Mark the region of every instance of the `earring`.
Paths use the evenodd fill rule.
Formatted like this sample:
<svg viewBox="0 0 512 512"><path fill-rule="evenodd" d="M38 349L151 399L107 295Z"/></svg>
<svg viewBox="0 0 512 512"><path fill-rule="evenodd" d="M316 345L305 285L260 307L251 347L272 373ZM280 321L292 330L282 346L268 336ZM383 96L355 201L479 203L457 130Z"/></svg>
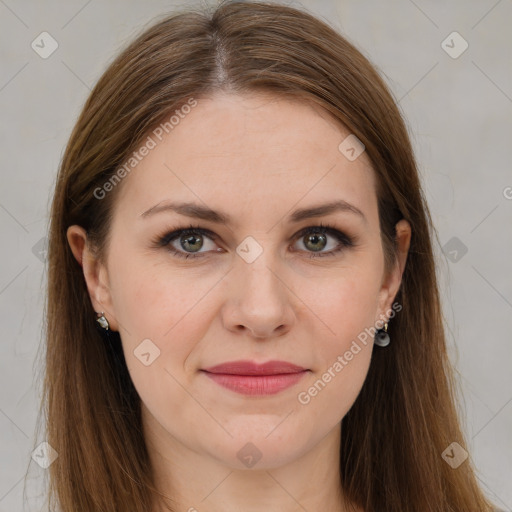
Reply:
<svg viewBox="0 0 512 512"><path fill-rule="evenodd" d="M96 320L101 327L105 330L108 331L109 329L109 323L107 319L104 315L104 314L103 310L101 313L96 313L97 315L98 316Z"/></svg>
<svg viewBox="0 0 512 512"><path fill-rule="evenodd" d="M384 329L378 329L375 335L374 341L375 345L376 345L380 347L385 347L389 345L390 343L390 337L388 333L387 332L388 325L387 321L384 325Z"/></svg>

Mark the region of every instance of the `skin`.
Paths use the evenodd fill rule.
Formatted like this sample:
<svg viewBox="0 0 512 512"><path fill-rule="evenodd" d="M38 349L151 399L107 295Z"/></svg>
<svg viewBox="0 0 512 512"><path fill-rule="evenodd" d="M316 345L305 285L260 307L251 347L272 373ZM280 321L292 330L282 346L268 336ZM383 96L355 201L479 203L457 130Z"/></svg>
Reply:
<svg viewBox="0 0 512 512"><path fill-rule="evenodd" d="M340 422L355 401L367 375L373 348L372 338L343 369L306 405L298 401L298 394L311 386L348 350L358 334L388 316L402 278L411 236L410 224L403 219L396 225L399 249L398 261L390 275L384 275L384 259L380 236L374 171L365 152L351 162L337 148L349 133L320 108L306 103L253 94L244 96L220 94L201 100L122 182L114 211L109 248L103 263L95 259L80 225L68 228L68 241L77 260L81 263L94 311L104 311L112 330L119 331L131 378L142 400L145 437L159 487L177 498L177 510L211 512L278 510L286 512L305 510L341 511L339 469ZM289 361L310 370L299 383L273 396L249 397L224 388L209 379L199 369L236 359ZM189 227L190 222L215 232L217 239L202 237L202 258L176 258L166 247L155 247L152 240L168 232ZM164 200L192 201L233 216L233 225L193 219L168 211L142 217L142 213ZM326 254L340 243L328 232L326 247L296 233L319 222L331 224L342 232L357 237L356 245L331 256L308 258L317 246ZM287 221L291 211L342 198L363 211L367 222L351 212L339 212L294 223ZM255 239L264 252L249 264L235 250L248 235ZM147 367L133 353L145 338L159 348L161 354ZM250 469L236 455L250 441L262 455ZM194 253L177 239L171 243L178 250Z"/></svg>

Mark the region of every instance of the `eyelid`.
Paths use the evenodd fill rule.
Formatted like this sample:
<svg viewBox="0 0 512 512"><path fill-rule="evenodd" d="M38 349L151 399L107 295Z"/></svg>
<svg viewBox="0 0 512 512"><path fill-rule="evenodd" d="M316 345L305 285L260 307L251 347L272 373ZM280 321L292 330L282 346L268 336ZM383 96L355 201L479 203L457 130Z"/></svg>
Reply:
<svg viewBox="0 0 512 512"><path fill-rule="evenodd" d="M324 224L320 222L320 223L303 228L293 235L292 240L303 237L310 233L315 232L315 230L319 232L324 232L332 236L340 241L340 240L348 245L352 245L355 241L355 237L349 235L337 228L329 224Z"/></svg>
<svg viewBox="0 0 512 512"><path fill-rule="evenodd" d="M327 257L336 255L345 249L353 247L357 244L358 238L353 235L349 235L332 225L320 222L316 224L304 227L293 235L289 240L289 242L300 239L310 233L321 232L328 234L338 241L338 247L325 252L303 251L298 251L294 250L293 252L304 252L311 258ZM169 244L184 235L189 234L199 234L207 237L214 241L220 238L216 233L206 228L192 224L187 227L181 227L169 230L163 235L154 240L154 246L166 248L174 255L179 258L192 259L205 257L216 251L208 251L195 253L177 250Z"/></svg>
<svg viewBox="0 0 512 512"><path fill-rule="evenodd" d="M215 240L219 238L217 234L212 231L208 229L203 227L190 225L189 227L180 228L172 229L163 236L159 237L157 241L159 245L164 246L168 245L172 241L180 236L189 232L201 234Z"/></svg>

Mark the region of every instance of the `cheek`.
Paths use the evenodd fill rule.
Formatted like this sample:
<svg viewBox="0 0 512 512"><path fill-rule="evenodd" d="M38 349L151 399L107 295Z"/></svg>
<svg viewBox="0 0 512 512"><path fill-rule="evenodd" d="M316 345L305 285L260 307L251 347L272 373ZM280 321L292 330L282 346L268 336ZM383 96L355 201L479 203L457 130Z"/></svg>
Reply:
<svg viewBox="0 0 512 512"><path fill-rule="evenodd" d="M192 350L194 343L201 339L204 331L222 302L230 298L217 295L229 282L229 275L224 283L218 281L222 273L206 272L204 268L166 265L166 261L148 264L148 256L126 257L135 252L132 248L118 246L117 254L113 259L118 264L111 266L111 289L114 308L124 342L133 350L143 339L151 339L162 351L172 344L175 359L178 352L186 354ZM287 275L294 293L288 299L296 304L297 324L293 327L296 331L305 330L312 339L328 340L325 354L319 354L325 364L335 354L346 352L353 339L366 328L374 324L378 290L378 264L361 255L356 264L348 265L326 275L325 269L310 270L308 275Z"/></svg>
<svg viewBox="0 0 512 512"><path fill-rule="evenodd" d="M320 421L326 429L331 428L340 422L354 404L361 390L367 375L372 353L371 344L363 344L357 341L354 345L350 344L346 351L340 350L332 352L323 368L311 376L311 380L298 390L297 400L301 407L304 419L313 423Z"/></svg>
<svg viewBox="0 0 512 512"><path fill-rule="evenodd" d="M374 325L377 308L379 291L379 282L378 277L370 265L362 266L343 269L330 278L319 280L304 281L302 287L297 289L296 293L310 309L309 316L313 314L317 319L316 324L325 331L326 338L331 338L330 346L342 350L345 344L367 327ZM315 286L311 288L311 282L315 282Z"/></svg>
<svg viewBox="0 0 512 512"><path fill-rule="evenodd" d="M356 398L365 380L371 358L373 343L372 338L378 295L377 279L373 278L370 268L366 266L366 271L354 271L338 278L323 288L323 294L319 294L312 303L314 314L323 321L317 324L324 327L325 336L316 336L318 343L316 348L317 362L314 375L309 384L313 382L314 388L310 394L307 389L302 388L312 399L318 395L317 405L332 403L341 407L334 413L333 420L339 412L346 413Z"/></svg>
<svg viewBox="0 0 512 512"><path fill-rule="evenodd" d="M327 426L333 426L341 420L353 405L366 379L373 349L372 332L369 328L374 327L377 295L378 291L373 281L355 275L349 278L341 279L325 289L325 293L314 302L314 312L324 322L316 324L327 326L322 331L325 335L311 337L317 341L315 349L316 361L313 374L298 390L297 399L310 421L316 421L315 418L322 418L322 423Z"/></svg>
<svg viewBox="0 0 512 512"><path fill-rule="evenodd" d="M135 385L140 393L144 394L144 389L149 393L161 386L164 381L171 386L174 382L168 372L174 375L182 375L194 349L206 335L215 311L215 306L212 302L213 293L209 294L219 280L219 276L197 272L191 269L165 267L161 265L149 264L142 259L125 259L112 271L111 288L116 317L119 322L123 349L127 365ZM146 367L142 355L149 353L145 360L151 364Z"/></svg>
<svg viewBox="0 0 512 512"><path fill-rule="evenodd" d="M177 329L186 317L197 315L197 310L201 308L201 303L218 280L218 276L183 267L168 265L163 262L148 262L150 258L142 256L137 258L122 258L112 271L111 288L116 317L128 335L160 338L168 336Z"/></svg>

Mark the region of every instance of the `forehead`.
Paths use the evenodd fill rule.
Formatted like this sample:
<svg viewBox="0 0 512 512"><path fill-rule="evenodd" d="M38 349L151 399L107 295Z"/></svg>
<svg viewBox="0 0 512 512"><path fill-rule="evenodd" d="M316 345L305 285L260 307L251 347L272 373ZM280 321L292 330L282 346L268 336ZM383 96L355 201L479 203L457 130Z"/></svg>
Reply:
<svg viewBox="0 0 512 512"><path fill-rule="evenodd" d="M152 147L123 181L119 207L140 214L160 201L167 200L193 201L222 211L231 211L239 219L250 212L262 215L283 213L295 206L306 206L343 198L371 216L376 213L374 172L365 152L352 162L341 153L339 146L351 133L320 107L308 102L262 94L238 95L220 93L210 97L198 99L196 106L176 116L173 124L161 125L160 131L148 133Z"/></svg>

